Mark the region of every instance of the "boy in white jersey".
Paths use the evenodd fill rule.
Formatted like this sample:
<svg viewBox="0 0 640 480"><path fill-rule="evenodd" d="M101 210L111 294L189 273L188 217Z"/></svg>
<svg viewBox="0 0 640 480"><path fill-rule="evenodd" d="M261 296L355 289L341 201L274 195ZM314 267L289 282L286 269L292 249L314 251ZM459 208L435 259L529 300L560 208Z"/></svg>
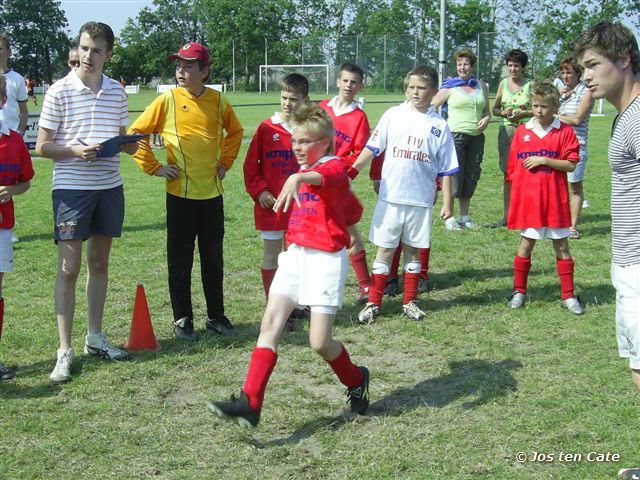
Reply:
<svg viewBox="0 0 640 480"><path fill-rule="evenodd" d="M54 160L53 184L54 236L58 249L58 269L55 287L55 306L60 344L57 354L57 363L49 378L55 383L64 383L70 379L73 355L71 337L75 306L75 289L82 262L83 241L87 239L87 268L88 333L85 339L85 353L102 356L108 360L128 359L128 353L112 346L101 330L107 290L109 256L113 237L120 237L124 218L124 196L119 167L119 156L98 157L102 142L120 134L125 134L128 117L126 92L118 82L102 74L103 67L112 55L114 36L110 26L99 22L89 22L81 27L79 37L80 66L74 69L65 77L52 85L46 93L40 118L36 150L39 155ZM137 144L127 144L121 148L131 155L137 150Z"/></svg>
<svg viewBox="0 0 640 480"><path fill-rule="evenodd" d="M438 77L434 68L420 65L407 74L404 82L407 101L388 110L382 117L367 144L349 172L352 178L376 156L385 150L385 160L382 168L379 199L373 214L369 238L378 248L372 271L369 301L359 314L358 319L360 323L367 324L379 313L393 255L400 242L404 245L404 275L403 312L409 319L420 320L425 314L417 304L418 285L421 267L419 249L430 247L432 209L436 191L436 177L442 176L443 204L439 217L445 220L452 215L453 201L450 176L458 171L458 163L452 135L444 119L430 107L433 96L437 93Z"/></svg>
<svg viewBox="0 0 640 480"><path fill-rule="evenodd" d="M640 391L640 252L637 247L640 243L640 78L640 52L636 38L628 28L618 23L600 22L581 34L574 45L576 56L585 68L583 77L595 99L606 98L619 113L614 122L609 150L609 161L612 171L611 215L612 219L612 247L613 253L611 273L612 281L617 293L616 306L616 326L619 355L629 359L633 382Z"/></svg>

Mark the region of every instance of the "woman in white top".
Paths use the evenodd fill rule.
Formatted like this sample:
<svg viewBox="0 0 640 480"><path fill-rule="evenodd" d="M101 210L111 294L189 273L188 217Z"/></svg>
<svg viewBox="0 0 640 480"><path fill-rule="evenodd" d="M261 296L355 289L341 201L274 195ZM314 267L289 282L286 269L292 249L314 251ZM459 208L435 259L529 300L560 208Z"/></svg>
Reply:
<svg viewBox="0 0 640 480"><path fill-rule="evenodd" d="M591 91L586 86L585 82L580 80L584 68L571 56L563 59L560 63L561 76L564 83L564 88L560 89L561 97L561 102L559 110L559 119L563 122L572 126L580 144L580 160L573 172L568 173L568 179L572 195L570 202L571 218L572 223L570 238L579 240L580 236L577 226L584 199L583 179L588 158L587 140L589 119L594 102Z"/></svg>

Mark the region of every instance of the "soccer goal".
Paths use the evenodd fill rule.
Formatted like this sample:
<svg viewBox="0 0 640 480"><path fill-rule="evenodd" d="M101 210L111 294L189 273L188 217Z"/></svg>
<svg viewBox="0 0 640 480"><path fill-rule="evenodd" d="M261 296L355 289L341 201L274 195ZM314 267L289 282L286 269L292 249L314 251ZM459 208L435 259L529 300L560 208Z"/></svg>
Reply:
<svg viewBox="0 0 640 480"><path fill-rule="evenodd" d="M280 83L286 75L293 73L298 73L305 76L309 82L310 93L322 93L328 96L329 90L329 65L325 64L312 64L310 65L260 65L259 70L259 88L260 94L270 92L278 92Z"/></svg>

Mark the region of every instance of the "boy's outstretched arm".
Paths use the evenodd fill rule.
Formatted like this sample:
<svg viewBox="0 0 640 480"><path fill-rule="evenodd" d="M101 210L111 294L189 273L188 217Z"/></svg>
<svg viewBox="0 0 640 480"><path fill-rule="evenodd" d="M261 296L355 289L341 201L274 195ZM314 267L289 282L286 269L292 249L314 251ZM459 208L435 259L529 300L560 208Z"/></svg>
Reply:
<svg viewBox="0 0 640 480"><path fill-rule="evenodd" d="M348 172L349 177L353 179L362 169L366 168L369 164L375 157L374 152L369 148L365 147L360 154Z"/></svg>
<svg viewBox="0 0 640 480"><path fill-rule="evenodd" d="M280 193L273 206L273 211L277 212L282 209L283 213L288 211L292 201L295 201L298 206L301 206L298 197L298 191L302 183L305 183L313 185L322 185L322 176L319 172L313 171L307 172L299 172L288 177Z"/></svg>
<svg viewBox="0 0 640 480"><path fill-rule="evenodd" d="M442 187L443 205L439 215L442 220L445 220L453 216L453 201L452 182L452 178L451 174L446 176L442 177Z"/></svg>

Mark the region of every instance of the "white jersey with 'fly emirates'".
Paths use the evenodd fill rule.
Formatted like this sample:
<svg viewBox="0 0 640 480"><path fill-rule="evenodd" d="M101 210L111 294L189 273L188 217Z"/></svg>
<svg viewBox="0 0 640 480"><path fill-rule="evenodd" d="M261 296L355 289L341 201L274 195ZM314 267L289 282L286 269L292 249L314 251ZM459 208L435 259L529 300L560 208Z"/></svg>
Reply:
<svg viewBox="0 0 640 480"><path fill-rule="evenodd" d="M367 147L377 156L384 151L385 155L378 198L387 202L401 204L428 207L433 206L436 190L436 177L451 175L458 171L458 162L452 135L446 121L431 108L426 114L414 110L409 102L405 102L386 111L383 115L367 143Z"/></svg>

